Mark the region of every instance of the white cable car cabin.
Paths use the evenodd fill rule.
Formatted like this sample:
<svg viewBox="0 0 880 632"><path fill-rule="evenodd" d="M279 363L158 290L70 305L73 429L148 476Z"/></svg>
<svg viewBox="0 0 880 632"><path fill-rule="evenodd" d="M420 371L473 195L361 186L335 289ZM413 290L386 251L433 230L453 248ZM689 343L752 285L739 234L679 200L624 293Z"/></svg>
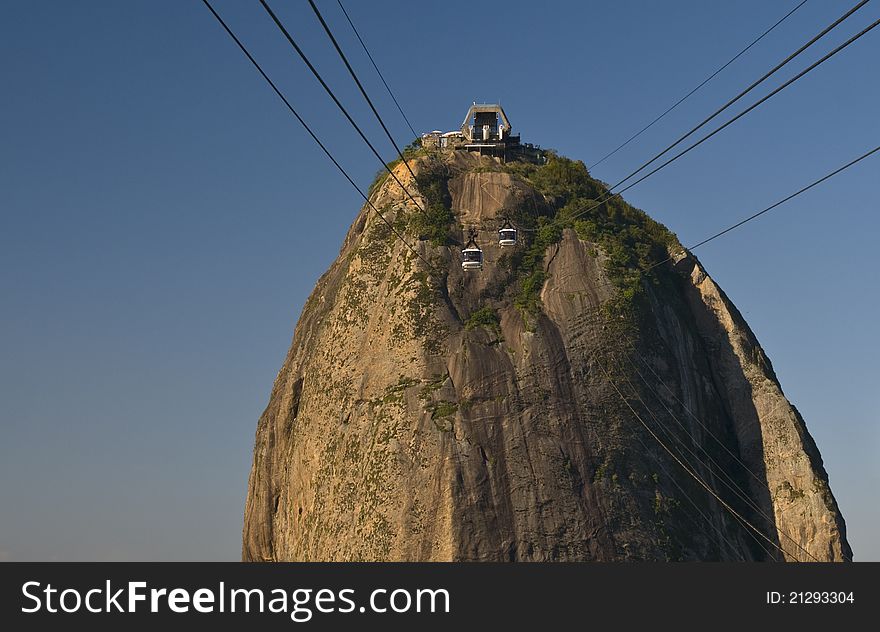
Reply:
<svg viewBox="0 0 880 632"><path fill-rule="evenodd" d="M482 261L483 257L482 250L476 247L463 249L462 252L462 268L466 270L479 270L484 266Z"/></svg>
<svg viewBox="0 0 880 632"><path fill-rule="evenodd" d="M498 232L499 236L499 246L514 246L517 242L517 229L511 225L509 221L505 219L503 224Z"/></svg>
<svg viewBox="0 0 880 632"><path fill-rule="evenodd" d="M483 266L483 252L477 245L475 239L476 235L475 231L471 231L470 238L462 252L462 261L461 265L464 270L481 270Z"/></svg>

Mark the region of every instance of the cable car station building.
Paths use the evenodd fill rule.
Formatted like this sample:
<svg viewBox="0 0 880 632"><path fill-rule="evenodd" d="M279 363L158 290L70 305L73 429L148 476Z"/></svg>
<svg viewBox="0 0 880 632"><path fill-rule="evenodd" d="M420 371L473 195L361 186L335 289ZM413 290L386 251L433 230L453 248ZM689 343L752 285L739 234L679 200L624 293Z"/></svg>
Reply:
<svg viewBox="0 0 880 632"><path fill-rule="evenodd" d="M494 158L501 161L520 160L536 163L542 163L546 160L545 153L538 147L531 144L521 144L519 134L513 134L511 124L500 104L481 104L473 103L469 109L460 129L444 133L438 130L423 134L420 139L423 148L445 151L467 151ZM471 227L467 240L461 252L461 266L463 270L474 272L482 270L484 263L483 251L477 242L478 236L477 228ZM516 246L518 242L518 230L505 216L498 231L498 245L503 248Z"/></svg>
<svg viewBox="0 0 880 632"><path fill-rule="evenodd" d="M472 104L459 130L443 133L438 130L421 135L422 147L469 151L498 158L504 161L517 158L535 161L540 160L540 151L531 144L521 144L519 135L512 134L512 127L509 120L500 104Z"/></svg>

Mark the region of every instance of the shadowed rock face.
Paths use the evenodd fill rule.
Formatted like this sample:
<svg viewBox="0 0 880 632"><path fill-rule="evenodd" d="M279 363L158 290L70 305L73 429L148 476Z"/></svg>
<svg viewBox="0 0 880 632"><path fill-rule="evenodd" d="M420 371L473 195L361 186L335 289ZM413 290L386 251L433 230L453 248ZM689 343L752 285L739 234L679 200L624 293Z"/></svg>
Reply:
<svg viewBox="0 0 880 632"><path fill-rule="evenodd" d="M637 330L621 335L602 307L618 292L605 274L604 252L569 229L545 254L540 313L523 315L503 291L511 276L495 232L504 211L538 195L530 186L506 173L491 170L491 159L455 154L444 157L457 174L447 183L461 240L464 226L478 226L487 266L479 273L464 273L458 264L458 247L439 247L412 237L412 243L441 272L431 272L366 208L356 219L335 262L319 280L302 313L290 349L258 425L244 521L243 558L249 560L850 560L843 521L829 488L821 458L798 412L784 397L769 362L738 311L690 254L680 254L668 273L669 282L648 288L650 309ZM372 195L375 203L391 220L404 218L406 197L391 180ZM488 302L497 312L499 323L467 328L468 317ZM409 173L402 165L395 172L407 186Z"/></svg>

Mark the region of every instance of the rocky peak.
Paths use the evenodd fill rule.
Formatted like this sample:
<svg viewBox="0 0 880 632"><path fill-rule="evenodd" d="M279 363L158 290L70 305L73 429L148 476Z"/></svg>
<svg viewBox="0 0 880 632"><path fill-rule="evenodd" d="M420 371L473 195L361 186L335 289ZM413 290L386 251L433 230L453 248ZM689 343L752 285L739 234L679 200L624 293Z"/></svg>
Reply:
<svg viewBox="0 0 880 632"><path fill-rule="evenodd" d="M418 210L393 179L379 177L370 194L374 204L432 266L415 256L369 208L362 208L345 238L339 257L317 283L302 312L292 344L258 425L245 514L242 558L250 560L849 560L852 552L818 452L797 410L786 400L768 359L736 308L669 231L617 198L585 214L607 190L578 163L551 154L546 165L499 161L458 151L420 150L410 158L417 182L401 163L393 171L420 203ZM486 262L479 272L463 271L458 257L472 227ZM499 247L496 233L504 217L520 228L518 246Z"/></svg>

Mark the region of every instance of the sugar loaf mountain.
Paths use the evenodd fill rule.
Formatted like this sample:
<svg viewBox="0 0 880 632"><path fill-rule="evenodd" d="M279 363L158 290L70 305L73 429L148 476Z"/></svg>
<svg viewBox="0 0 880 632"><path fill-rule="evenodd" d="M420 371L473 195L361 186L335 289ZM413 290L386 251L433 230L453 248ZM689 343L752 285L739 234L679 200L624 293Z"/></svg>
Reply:
<svg viewBox="0 0 880 632"><path fill-rule="evenodd" d="M736 307L670 231L618 197L607 198L607 185L591 177L583 164L519 141L500 106L474 105L459 131L426 134L374 181L366 204L350 226L337 259L318 281L304 307L290 347L257 427L244 519L242 559L254 561L636 561L847 561L853 557L819 451L797 409L786 399L770 361Z"/></svg>

